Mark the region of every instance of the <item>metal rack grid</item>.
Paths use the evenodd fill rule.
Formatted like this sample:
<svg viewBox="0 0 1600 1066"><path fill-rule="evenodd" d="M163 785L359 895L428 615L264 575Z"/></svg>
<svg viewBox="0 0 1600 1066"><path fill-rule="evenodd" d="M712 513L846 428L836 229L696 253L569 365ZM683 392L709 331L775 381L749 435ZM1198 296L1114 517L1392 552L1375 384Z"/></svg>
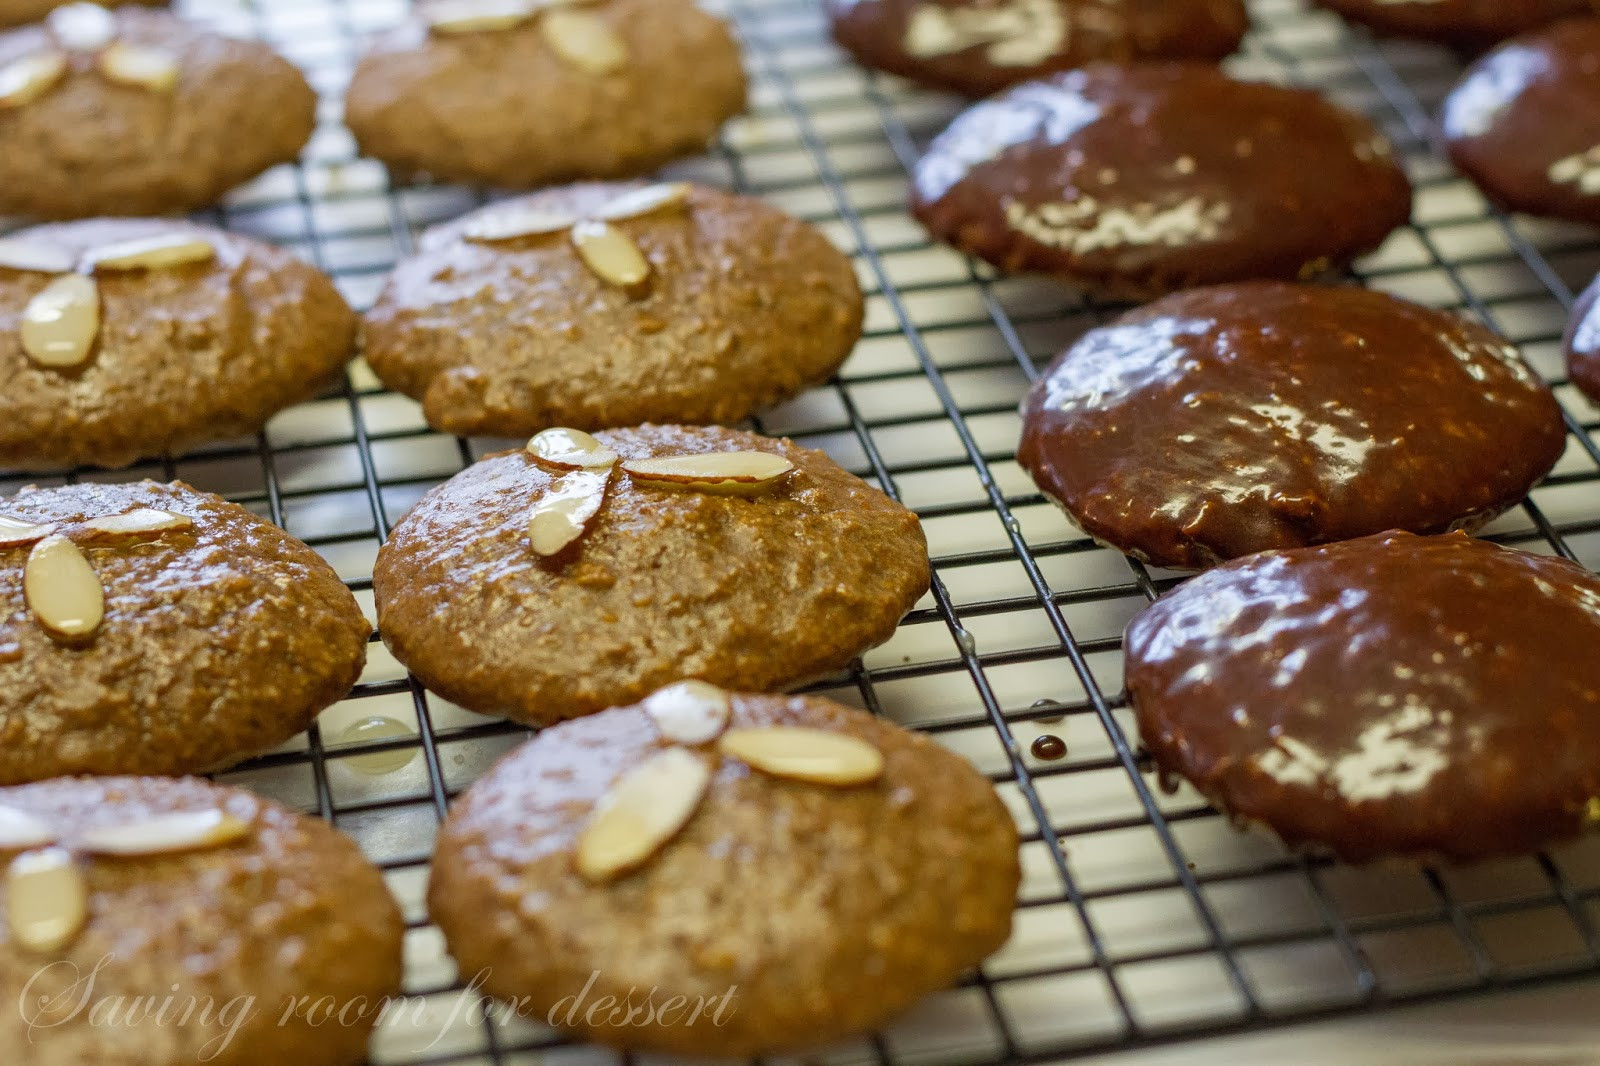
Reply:
<svg viewBox="0 0 1600 1066"><path fill-rule="evenodd" d="M1190 789L1164 795L1143 768L1121 690L1120 633L1127 620L1175 579L1084 540L1036 491L1014 462L1018 401L1049 356L1113 312L1042 280L1002 278L929 240L905 213L905 169L960 104L851 67L827 41L815 0L726 0L746 46L754 103L710 155L668 171L756 194L822 227L855 257L870 301L866 337L837 380L765 415L756 428L818 447L914 508L926 524L936 585L888 644L818 691L932 733L991 775L1024 829L1024 878L1012 941L976 973L875 1036L806 1056L805 1063L1025 1062L1170 1043L1407 1003L1600 974L1600 842L1584 841L1547 855L1467 870L1355 869L1290 854L1265 838L1235 832ZM1312 85L1378 120L1395 142L1418 186L1415 223L1359 267L1363 282L1414 300L1476 314L1510 336L1558 388L1571 428L1566 458L1526 505L1489 529L1495 539L1600 565L1600 462L1595 413L1560 380L1559 337L1574 290L1600 268L1600 241L1584 230L1499 215L1443 161L1431 117L1460 67L1429 46L1376 44L1294 0L1256 0L1256 28L1233 68L1238 74ZM381 864L408 917L408 1008L379 1028L372 1055L379 1064L518 1064L617 1059L614 1053L566 1044L554 1030L498 1014L463 986L421 904L434 828L454 795L528 734L429 697L376 642L361 686L302 739L220 778L332 819ZM282 414L261 436L122 471L0 473L0 491L60 479L181 478L255 508L320 549L371 611L370 565L391 524L426 490L501 443L432 434L412 401L385 392L359 363L341 390ZM190 0L185 14L270 41L303 66L324 95L324 123L300 167L280 168L233 195L211 220L294 248L333 274L352 301L363 307L421 228L477 205L482 195L450 186L391 187L381 167L357 158L336 109L362 34L396 20L406 0ZM409 735L378 742L341 742L350 723L376 714L403 723ZM1046 732L1065 739L1069 755L1056 763L1034 758L1029 741ZM380 775L360 766L396 751L411 761Z"/></svg>

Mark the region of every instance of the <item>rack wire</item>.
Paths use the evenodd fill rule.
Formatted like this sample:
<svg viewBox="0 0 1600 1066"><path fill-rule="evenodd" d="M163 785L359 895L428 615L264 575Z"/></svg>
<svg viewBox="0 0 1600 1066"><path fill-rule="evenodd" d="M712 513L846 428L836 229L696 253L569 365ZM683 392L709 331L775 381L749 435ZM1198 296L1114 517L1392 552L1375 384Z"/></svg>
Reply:
<svg viewBox="0 0 1600 1066"><path fill-rule="evenodd" d="M1004 278L930 241L906 214L906 169L960 103L851 66L828 41L815 0L726 0L753 74L753 105L709 155L668 172L758 195L820 226L854 256L869 299L867 334L835 381L765 415L755 427L822 449L918 511L928 532L936 583L890 642L815 690L933 734L991 776L1022 827L1024 877L1012 941L978 971L879 1034L805 1057L806 1063L1030 1062L1178 1042L1414 1003L1600 975L1600 842L1583 841L1543 856L1467 869L1351 868L1289 853L1265 838L1236 832L1189 789L1163 794L1143 765L1121 686L1120 631L1133 614L1178 579L1095 545L1070 528L1014 463L1018 401L1051 355L1115 311L1040 280ZM1294 0L1256 0L1254 28L1235 73L1312 86L1376 119L1394 141L1418 187L1415 221L1355 271L1366 285L1480 317L1518 343L1562 398L1570 431L1566 457L1529 501L1486 531L1503 542L1600 565L1600 461L1595 412L1562 381L1558 342L1574 293L1600 266L1600 242L1590 230L1504 217L1445 163L1432 117L1460 62L1432 46L1376 43ZM617 1059L524 1019L507 1019L463 986L421 904L434 832L451 799L528 732L466 712L428 694L376 642L361 685L303 738L222 777L333 821L380 864L407 913L407 1009L386 1020L373 1041L375 1063L481 1066ZM319 549L371 611L371 562L393 522L426 491L503 442L451 438L428 431L414 402L384 391L359 363L340 390L281 414L261 436L121 471L0 472L0 492L31 482L179 477L254 508ZM274 44L302 66L324 95L323 124L300 165L278 169L233 195L209 220L293 248L332 274L353 303L364 307L420 229L480 204L482 194L447 186L391 186L381 166L357 158L336 107L364 34L399 19L406 0L190 0L185 14ZM350 726L377 716L403 735L350 743ZM1065 759L1036 758L1030 741L1046 733L1066 740Z"/></svg>

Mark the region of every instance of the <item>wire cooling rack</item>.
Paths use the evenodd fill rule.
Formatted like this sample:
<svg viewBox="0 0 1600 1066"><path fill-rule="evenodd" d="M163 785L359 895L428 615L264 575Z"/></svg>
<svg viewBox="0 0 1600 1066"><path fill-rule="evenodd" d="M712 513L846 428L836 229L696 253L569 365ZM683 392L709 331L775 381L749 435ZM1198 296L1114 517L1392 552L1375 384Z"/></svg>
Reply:
<svg viewBox="0 0 1600 1066"><path fill-rule="evenodd" d="M1044 361L1114 311L1039 280L1002 278L929 240L905 213L906 168L959 103L854 68L829 44L814 0L724 0L746 46L754 103L711 154L668 172L757 194L824 229L854 256L870 301L866 336L837 380L765 415L757 428L820 447L921 514L936 566L936 585L888 644L818 691L934 734L992 776L1023 829L1024 878L1011 943L955 988L922 1004L882 1034L806 1056L804 1063L1000 1063L1065 1058L1600 974L1600 841L1472 870L1356 869L1292 855L1262 837L1237 833L1189 789L1165 795L1143 769L1121 688L1120 633L1127 620L1175 579L1086 541L1046 502L1014 463L1018 402ZM1505 218L1444 163L1431 115L1460 70L1456 60L1425 45L1375 44L1295 0L1260 0L1237 74L1311 85L1376 119L1394 140L1418 186L1415 222L1359 267L1365 283L1414 300L1479 316L1516 341L1559 391L1571 430L1566 457L1528 504L1487 531L1502 542L1600 564L1600 463L1595 412L1562 382L1558 342L1573 291L1600 268L1600 243L1591 231ZM374 1036L374 1063L478 1066L617 1059L526 1020L505 1019L464 987L422 905L433 834L450 798L528 734L429 697L376 642L361 686L305 737L222 778L331 819L382 865L408 916L407 999ZM341 390L283 413L261 437L117 472L0 473L0 491L70 478L179 477L258 509L322 551L371 612L371 563L390 526L426 491L502 441L462 441L428 431L414 402L384 391L359 363ZM185 14L274 44L301 65L324 95L323 123L301 166L279 168L236 194L210 220L293 248L334 275L351 300L363 308L420 229L478 205L482 196L456 186L391 187L381 166L357 158L337 108L362 35L398 19L405 0L192 0ZM1038 759L1031 742L1047 733L1066 741L1064 759Z"/></svg>

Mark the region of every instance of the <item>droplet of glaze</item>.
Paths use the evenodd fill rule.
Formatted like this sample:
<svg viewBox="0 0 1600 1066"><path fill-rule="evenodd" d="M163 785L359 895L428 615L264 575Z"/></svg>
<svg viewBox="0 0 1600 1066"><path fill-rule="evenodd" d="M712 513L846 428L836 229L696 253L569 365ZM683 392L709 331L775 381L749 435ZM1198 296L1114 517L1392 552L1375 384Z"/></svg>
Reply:
<svg viewBox="0 0 1600 1066"><path fill-rule="evenodd" d="M1067 753L1067 745L1060 737L1050 734L1042 734L1034 739L1031 745L1031 752L1035 758L1048 761L1056 761L1065 757Z"/></svg>
<svg viewBox="0 0 1600 1066"><path fill-rule="evenodd" d="M414 736L414 731L402 722L386 716L372 715L360 719L345 728L336 738L339 744L361 744ZM380 776L398 771L408 765L417 756L417 748L401 747L349 756L338 760L356 772L372 776Z"/></svg>
<svg viewBox="0 0 1600 1066"><path fill-rule="evenodd" d="M1048 698L1042 698L1031 704L1031 709L1057 708L1061 706L1058 701ZM1041 724L1056 724L1064 721L1065 715L1054 715L1036 719Z"/></svg>

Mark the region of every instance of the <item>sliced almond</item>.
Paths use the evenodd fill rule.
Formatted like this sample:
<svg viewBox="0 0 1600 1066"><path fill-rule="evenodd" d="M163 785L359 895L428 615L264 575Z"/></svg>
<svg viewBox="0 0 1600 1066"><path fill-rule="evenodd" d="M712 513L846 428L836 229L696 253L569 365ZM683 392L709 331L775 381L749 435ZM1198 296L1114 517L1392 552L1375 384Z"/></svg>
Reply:
<svg viewBox="0 0 1600 1066"><path fill-rule="evenodd" d="M731 495L753 495L771 489L794 470L792 462L780 455L759 451L737 451L625 460L620 467L637 481L667 487L685 488L707 493Z"/></svg>
<svg viewBox="0 0 1600 1066"><path fill-rule="evenodd" d="M174 55L161 49L119 41L112 44L99 54L96 65L103 76L116 83L145 89L156 92L169 92L176 86L180 73L179 62Z"/></svg>
<svg viewBox="0 0 1600 1066"><path fill-rule="evenodd" d="M593 883L607 882L642 865L683 828L699 807L710 781L710 768L703 759L682 748L670 748L660 752L619 779L597 805L578 842L576 862L579 873Z"/></svg>
<svg viewBox="0 0 1600 1066"><path fill-rule="evenodd" d="M21 346L34 362L47 367L62 368L80 365L90 357L100 328L100 302L98 288L93 279L78 274L64 274L54 279L31 300L24 310L20 331Z"/></svg>
<svg viewBox="0 0 1600 1066"><path fill-rule="evenodd" d="M726 728L731 712L731 701L728 693L714 685L698 680L687 680L664 687L645 699L642 706L652 719L661 735L666 739L683 744L695 745L704 744L715 738Z"/></svg>
<svg viewBox="0 0 1600 1066"><path fill-rule="evenodd" d="M85 2L68 4L50 11L47 21L50 31L65 49L83 52L97 52L111 44L118 32L116 18L106 9L98 4Z"/></svg>
<svg viewBox="0 0 1600 1066"><path fill-rule="evenodd" d="M134 511L119 515L98 517L84 523L83 528L91 533L106 537L118 537L156 534L192 528L194 522L189 516L152 508L141 508Z"/></svg>
<svg viewBox="0 0 1600 1066"><path fill-rule="evenodd" d="M423 16L431 29L444 34L458 34L499 30L514 27L528 21L539 5L529 0L436 0L424 8Z"/></svg>
<svg viewBox="0 0 1600 1066"><path fill-rule="evenodd" d="M618 461L618 454L584 431L566 428L552 428L540 432L529 441L526 450L542 463L561 471L608 469Z"/></svg>
<svg viewBox="0 0 1600 1066"><path fill-rule="evenodd" d="M13 850L35 848L55 843L59 836L48 823L29 812L11 806L0 806L0 850Z"/></svg>
<svg viewBox="0 0 1600 1066"><path fill-rule="evenodd" d="M57 527L53 524L35 524L0 515L0 548L9 548L32 543L50 535Z"/></svg>
<svg viewBox="0 0 1600 1066"><path fill-rule="evenodd" d="M36 544L29 554L24 571L24 591L26 603L36 619L51 633L68 638L80 638L94 633L102 623L104 612L104 592L100 580L81 551L73 542L58 534L52 534Z"/></svg>
<svg viewBox="0 0 1600 1066"><path fill-rule="evenodd" d="M643 286L650 276L650 265L637 246L624 232L604 221L586 220L575 225L571 230L571 238L580 256L591 270L606 283L634 292Z"/></svg>
<svg viewBox="0 0 1600 1066"><path fill-rule="evenodd" d="M591 13L566 7L547 10L540 18L539 25L544 40L562 60L585 73L601 75L618 70L627 63L629 56L627 45L605 20Z"/></svg>
<svg viewBox="0 0 1600 1066"><path fill-rule="evenodd" d="M577 471L561 476L534 506L530 520L529 533L534 552L546 557L556 554L581 537L603 502L610 472Z"/></svg>
<svg viewBox="0 0 1600 1066"><path fill-rule="evenodd" d="M16 238L0 238L0 267L17 270L56 274L71 271L75 264L74 257L64 249L58 247Z"/></svg>
<svg viewBox="0 0 1600 1066"><path fill-rule="evenodd" d="M645 216L669 208L681 207L686 204L691 187L688 183L678 182L651 185L622 194L603 205L595 214L596 218L613 221Z"/></svg>
<svg viewBox="0 0 1600 1066"><path fill-rule="evenodd" d="M214 848L239 840L251 832L251 824L223 811L214 809L159 815L139 822L93 828L83 833L79 841L83 849L101 855L136 857L167 854Z"/></svg>
<svg viewBox="0 0 1600 1066"><path fill-rule="evenodd" d="M208 261L216 256L216 248L210 241L187 233L175 233L125 241L92 249L85 256L86 263L95 271L123 271L161 269Z"/></svg>
<svg viewBox="0 0 1600 1066"><path fill-rule="evenodd" d="M50 51L31 54L0 67L0 109L23 107L48 92L65 77L68 71L67 57L58 52Z"/></svg>
<svg viewBox="0 0 1600 1066"><path fill-rule="evenodd" d="M82 873L71 855L62 848L49 848L18 855L9 866L6 881L6 904L8 924L13 939L28 950L47 954L57 952L69 945L82 930L88 918L88 890Z"/></svg>
<svg viewBox="0 0 1600 1066"><path fill-rule="evenodd" d="M490 212L467 224L462 231L466 239L483 242L495 242L562 232L576 224L578 219L571 214L527 208L515 208Z"/></svg>
<svg viewBox="0 0 1600 1066"><path fill-rule="evenodd" d="M843 786L862 784L876 780L882 773L884 762L881 752L874 746L849 735L808 728L775 726L729 730L718 739L719 752L773 776L813 783Z"/></svg>

